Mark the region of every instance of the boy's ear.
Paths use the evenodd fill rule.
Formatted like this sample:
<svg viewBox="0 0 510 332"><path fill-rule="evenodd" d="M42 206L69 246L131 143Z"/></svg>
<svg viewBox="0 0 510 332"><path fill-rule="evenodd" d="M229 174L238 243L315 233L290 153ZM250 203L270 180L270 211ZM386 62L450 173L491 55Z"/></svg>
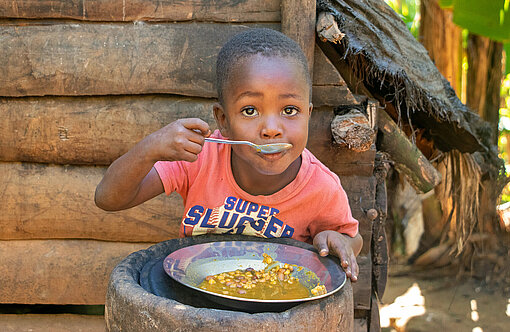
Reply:
<svg viewBox="0 0 510 332"><path fill-rule="evenodd" d="M310 117L313 109L313 105L310 101L309 106L309 115Z"/></svg>
<svg viewBox="0 0 510 332"><path fill-rule="evenodd" d="M229 128L226 112L220 103L214 103L213 108L214 115L218 128L223 136L227 138L229 137L229 132L228 128Z"/></svg>

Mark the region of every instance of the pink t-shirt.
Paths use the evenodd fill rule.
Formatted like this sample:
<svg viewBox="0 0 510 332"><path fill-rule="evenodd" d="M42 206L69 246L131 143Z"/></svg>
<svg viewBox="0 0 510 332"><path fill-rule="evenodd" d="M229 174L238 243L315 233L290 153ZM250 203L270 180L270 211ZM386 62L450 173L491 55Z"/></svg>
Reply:
<svg viewBox="0 0 510 332"><path fill-rule="evenodd" d="M358 231L358 221L352 217L346 194L341 186L339 178L318 160L307 149L303 150L301 167L295 179L280 191L270 195L251 195L240 188L234 179L231 168L231 146L224 144L206 143L196 162L177 162L159 161L154 166L160 176L167 196L176 190L184 200L185 209L179 236L190 236L208 233L225 234L243 234L267 238L280 237L289 237L305 242L312 243L313 237L318 233L325 230L333 230L354 237ZM211 137L222 137L217 130Z"/></svg>

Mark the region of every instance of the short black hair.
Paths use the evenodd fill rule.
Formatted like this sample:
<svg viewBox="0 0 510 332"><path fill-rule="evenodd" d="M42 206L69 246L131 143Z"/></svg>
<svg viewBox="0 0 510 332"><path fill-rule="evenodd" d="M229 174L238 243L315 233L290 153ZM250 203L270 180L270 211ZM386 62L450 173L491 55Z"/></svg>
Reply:
<svg viewBox="0 0 510 332"><path fill-rule="evenodd" d="M275 56L292 58L301 65L308 84L311 91L311 79L309 73L307 60L301 48L295 41L278 31L265 28L254 28L246 30L235 35L222 47L218 55L216 66L216 85L219 101L223 104L223 90L226 83L230 78L232 70L238 62L245 59L250 56L258 54L269 57Z"/></svg>

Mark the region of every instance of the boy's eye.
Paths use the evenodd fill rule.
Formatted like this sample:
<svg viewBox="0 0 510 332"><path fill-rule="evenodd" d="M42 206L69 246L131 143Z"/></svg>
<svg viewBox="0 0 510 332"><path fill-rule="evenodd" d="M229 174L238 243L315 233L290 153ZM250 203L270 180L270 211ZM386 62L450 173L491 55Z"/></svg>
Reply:
<svg viewBox="0 0 510 332"><path fill-rule="evenodd" d="M299 111L296 107L292 106L287 106L289 107L285 107L283 111L283 114L289 116L296 115Z"/></svg>
<svg viewBox="0 0 510 332"><path fill-rule="evenodd" d="M242 109L241 113L246 116L251 117L258 115L258 113L256 109L252 107L248 107L243 109Z"/></svg>

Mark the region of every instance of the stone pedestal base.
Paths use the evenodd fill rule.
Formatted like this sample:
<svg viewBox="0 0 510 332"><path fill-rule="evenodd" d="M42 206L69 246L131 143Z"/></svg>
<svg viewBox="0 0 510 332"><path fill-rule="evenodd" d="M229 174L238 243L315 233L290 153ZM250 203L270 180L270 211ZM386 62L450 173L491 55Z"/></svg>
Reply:
<svg viewBox="0 0 510 332"><path fill-rule="evenodd" d="M147 331L201 331L205 332L246 331L353 331L353 301L351 284L348 280L344 287L334 294L319 300L306 302L281 312L250 313L196 306L201 300L199 295L188 301L180 302L173 298L158 296L143 288L140 282L144 268L151 261L162 259L172 252L183 247L205 242L241 240L257 241L268 240L243 236L200 236L197 237L169 240L132 254L122 261L113 271L110 277L106 300L105 317L107 330L111 332L122 331L142 332ZM271 241L297 246L308 249L313 249L311 245L290 239L272 239Z"/></svg>

